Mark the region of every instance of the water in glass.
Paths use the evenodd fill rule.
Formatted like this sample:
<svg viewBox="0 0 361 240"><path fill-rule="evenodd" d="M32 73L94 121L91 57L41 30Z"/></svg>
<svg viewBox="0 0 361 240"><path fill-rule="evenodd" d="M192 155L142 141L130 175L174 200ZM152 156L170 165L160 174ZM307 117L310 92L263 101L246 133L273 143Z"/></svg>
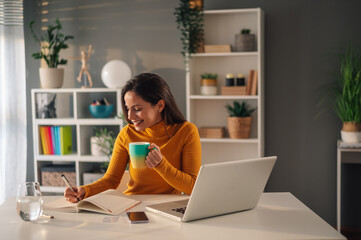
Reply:
<svg viewBox="0 0 361 240"><path fill-rule="evenodd" d="M35 182L27 182L19 185L17 200L17 211L19 216L25 221L34 221L38 219L41 215L43 210L43 206L42 193L41 195L39 184Z"/></svg>

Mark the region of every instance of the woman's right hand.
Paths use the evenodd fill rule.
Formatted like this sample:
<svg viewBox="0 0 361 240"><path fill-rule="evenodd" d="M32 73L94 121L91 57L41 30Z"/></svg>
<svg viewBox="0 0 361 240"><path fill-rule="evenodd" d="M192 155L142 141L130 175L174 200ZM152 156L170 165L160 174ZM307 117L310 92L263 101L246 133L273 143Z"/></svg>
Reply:
<svg viewBox="0 0 361 240"><path fill-rule="evenodd" d="M85 191L85 189L81 187L72 187L74 191L67 187L64 193L64 198L65 196L66 200L72 203L75 203L84 199Z"/></svg>

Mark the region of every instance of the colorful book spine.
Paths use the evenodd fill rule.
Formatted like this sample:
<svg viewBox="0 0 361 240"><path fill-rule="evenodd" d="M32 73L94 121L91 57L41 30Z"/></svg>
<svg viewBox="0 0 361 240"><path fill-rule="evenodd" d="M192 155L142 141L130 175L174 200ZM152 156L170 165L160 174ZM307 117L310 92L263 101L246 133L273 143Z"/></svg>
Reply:
<svg viewBox="0 0 361 240"><path fill-rule="evenodd" d="M71 126L61 126L60 129L60 136L61 142L60 140L61 150L61 154L63 155L72 153L72 130Z"/></svg>
<svg viewBox="0 0 361 240"><path fill-rule="evenodd" d="M56 155L56 148L55 135L54 126L51 126L50 128L51 132L51 136L52 144L53 154Z"/></svg>
<svg viewBox="0 0 361 240"><path fill-rule="evenodd" d="M60 130L59 132L60 127L59 126L55 126L55 133L56 149L56 153L57 155L61 155L60 140Z"/></svg>
<svg viewBox="0 0 361 240"><path fill-rule="evenodd" d="M42 148L42 152L44 155L48 154L47 150L47 146L45 133L45 127L41 126L40 126L39 130L40 132L41 144Z"/></svg>
<svg viewBox="0 0 361 240"><path fill-rule="evenodd" d="M70 126L40 126L39 131L41 142L42 154L47 155L61 155L68 154L72 153L72 127Z"/></svg>
<svg viewBox="0 0 361 240"><path fill-rule="evenodd" d="M47 131L47 135L48 147L49 154L52 155L54 154L54 150L52 140L51 131L51 127L49 126L46 127Z"/></svg>

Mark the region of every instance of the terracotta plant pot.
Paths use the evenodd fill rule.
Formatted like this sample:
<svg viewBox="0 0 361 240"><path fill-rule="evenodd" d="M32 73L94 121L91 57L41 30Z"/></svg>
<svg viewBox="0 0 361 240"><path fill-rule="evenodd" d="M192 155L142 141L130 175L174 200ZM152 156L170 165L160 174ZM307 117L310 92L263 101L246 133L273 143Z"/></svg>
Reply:
<svg viewBox="0 0 361 240"><path fill-rule="evenodd" d="M361 123L351 122L343 122L342 131L351 132L360 132L361 130Z"/></svg>
<svg viewBox="0 0 361 240"><path fill-rule="evenodd" d="M40 84L41 88L61 88L63 84L64 74L64 69L60 68L39 68Z"/></svg>
<svg viewBox="0 0 361 240"><path fill-rule="evenodd" d="M235 139L242 139L249 138L250 136L251 129L252 117L229 117L227 118L228 130L230 138Z"/></svg>
<svg viewBox="0 0 361 240"><path fill-rule="evenodd" d="M341 132L341 138L343 142L352 143L357 143L361 142L361 123L351 122L344 122L343 125Z"/></svg>

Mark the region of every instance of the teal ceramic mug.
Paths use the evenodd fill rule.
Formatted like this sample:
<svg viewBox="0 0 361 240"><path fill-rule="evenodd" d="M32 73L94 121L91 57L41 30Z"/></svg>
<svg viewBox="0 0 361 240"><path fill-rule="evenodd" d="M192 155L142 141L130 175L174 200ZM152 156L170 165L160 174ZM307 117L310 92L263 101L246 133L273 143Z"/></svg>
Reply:
<svg viewBox="0 0 361 240"><path fill-rule="evenodd" d="M146 167L145 160L149 152L148 146L149 148L150 144L149 142L131 142L133 143L129 143L129 150L130 160L133 168L144 168Z"/></svg>

